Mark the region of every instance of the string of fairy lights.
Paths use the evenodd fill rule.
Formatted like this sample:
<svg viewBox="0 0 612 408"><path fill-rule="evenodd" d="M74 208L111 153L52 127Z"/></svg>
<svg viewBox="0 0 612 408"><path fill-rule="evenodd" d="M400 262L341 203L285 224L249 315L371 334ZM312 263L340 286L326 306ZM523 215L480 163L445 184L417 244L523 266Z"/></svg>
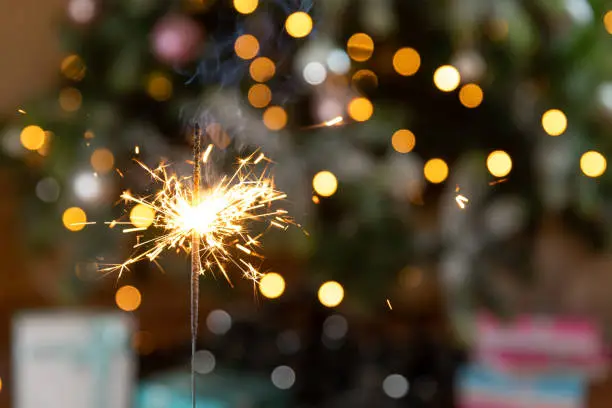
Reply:
<svg viewBox="0 0 612 408"><path fill-rule="evenodd" d="M234 51L238 58L250 62L248 72L254 83L249 87L246 97L252 107L261 111L261 121L271 131L280 131L286 127L290 119L287 112L282 106L273 104L274 96L271 89L266 83L276 76L277 67L273 59L260 54L261 49L259 41L255 35L246 32L235 40ZM303 80L314 86L324 83L330 75L347 76L351 69L351 62L364 63L372 57L376 46L372 37L365 33L355 33L347 40L345 49L332 49L325 61L311 61L303 67ZM462 83L460 71L454 65L442 65L433 72L433 84L441 92L449 93L457 91L459 103L467 109L477 109L482 103L486 94L477 82ZM19 140L24 148L45 157L54 136L52 132L35 125L30 125L22 129ZM415 48L401 47L395 51L390 62L398 75L410 78L421 69L421 56ZM143 89L155 101L166 101L172 97L173 88L171 79L164 72L150 72ZM339 181L331 171L323 169L312 178L313 202L318 205L321 197L331 197L338 191ZM552 108L542 113L540 121L543 132L552 137L562 136L568 128L568 118L561 109ZM367 122L376 113L374 103L364 96L356 95L348 101L344 112L353 122ZM580 169L585 176L595 178L602 176L607 169L607 158L600 152L590 149L581 155L579 162ZM508 177L514 165L511 156L503 150L494 150L488 155L484 166L493 177L500 178ZM289 15L284 24L288 35L295 38L306 38L315 26L312 18L307 12L299 11ZM105 147L93 149L90 158L93 174L86 177L99 177L115 171L115 158L111 150ZM449 176L449 165L441 158L435 157L424 161L423 177L432 184L443 183ZM259 291L265 298L274 299L282 296L285 289L285 279L277 273L267 273L259 281ZM78 54L70 54L61 61L60 71L68 79L77 82L85 77L88 67ZM115 299L118 307L126 311L138 310L143 297L137 288L126 284L117 290ZM330 281L322 284L318 292L319 302L328 307L337 307L345 297L341 283ZM390 144L397 153L408 154L414 150L418 137L409 129L397 129L390 137ZM61 89L58 96L58 104L63 111L70 113L79 112L84 98L76 87L69 86ZM82 208L74 206L66 209L61 216L66 229L76 232L84 229L88 223L87 214ZM135 228L147 228L154 222L155 214L149 207L138 204L131 209L130 219ZM378 84L378 77L374 71L363 68L355 71L350 78L352 84L369 83ZM233 0L234 10L243 15L254 13L259 5L259 0ZM222 148L227 147L231 140L219 124L212 123L205 130L210 134L216 134ZM612 36L612 11L608 11L603 18L604 29ZM96 136L90 131L86 131L83 138L90 140ZM80 185L91 186L88 178Z"/></svg>

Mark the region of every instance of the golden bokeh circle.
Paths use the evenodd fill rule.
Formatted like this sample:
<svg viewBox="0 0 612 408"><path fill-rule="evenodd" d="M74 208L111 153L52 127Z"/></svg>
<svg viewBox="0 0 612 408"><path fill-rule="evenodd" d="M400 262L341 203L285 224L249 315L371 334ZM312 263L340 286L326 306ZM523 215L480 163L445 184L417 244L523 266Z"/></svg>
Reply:
<svg viewBox="0 0 612 408"><path fill-rule="evenodd" d="M370 119L372 115L374 110L373 105L370 100L364 97L356 97L349 102L348 109L349 116L354 120L358 122L364 122Z"/></svg>
<svg viewBox="0 0 612 408"><path fill-rule="evenodd" d="M484 96L483 90L479 85L470 83L465 85L460 89L459 96L460 101L462 105L468 108L476 108L482 103Z"/></svg>
<svg viewBox="0 0 612 408"><path fill-rule="evenodd" d="M581 157L580 162L580 167L582 171L585 175L589 177L594 178L598 177L604 174L607 168L607 161L605 157L600 153L596 151L589 151L584 153Z"/></svg>
<svg viewBox="0 0 612 408"><path fill-rule="evenodd" d="M364 33L357 33L352 35L347 42L347 52L352 59L358 62L362 62L366 61L371 58L374 51L374 42L372 38L368 35Z"/></svg>
<svg viewBox="0 0 612 408"><path fill-rule="evenodd" d="M399 49L394 55L393 58L393 67L397 73L403 76L411 76L415 74L419 69L421 64L421 59L419 53L415 49L408 47Z"/></svg>
<svg viewBox="0 0 612 408"><path fill-rule="evenodd" d="M284 293L285 289L285 282L284 278L280 275L276 273L271 272L266 274L259 280L259 290L262 295L267 298L271 299L275 299L279 297Z"/></svg>
<svg viewBox="0 0 612 408"><path fill-rule="evenodd" d="M31 150L36 150L40 148L44 145L45 141L45 134L44 130L40 127L35 125L30 125L23 128L20 134L20 142L26 149Z"/></svg>
<svg viewBox="0 0 612 408"><path fill-rule="evenodd" d="M270 59L266 57L258 57L251 62L249 69L250 74L253 80L257 82L265 82L272 78L275 75L276 69L274 62Z"/></svg>
<svg viewBox="0 0 612 408"><path fill-rule="evenodd" d="M336 176L332 172L324 170L317 173L313 178L312 184L314 189L317 194L324 197L330 197L337 191L338 183Z"/></svg>
<svg viewBox="0 0 612 408"><path fill-rule="evenodd" d="M67 112L75 112L79 110L81 106L82 102L82 96L81 92L77 89L72 87L68 87L61 90L59 96L59 103L62 109Z"/></svg>
<svg viewBox="0 0 612 408"><path fill-rule="evenodd" d="M414 134L410 130L404 129L400 129L393 134L391 141L393 147L397 152L402 153L407 153L413 150L416 143L416 139Z"/></svg>
<svg viewBox="0 0 612 408"><path fill-rule="evenodd" d="M541 122L542 126L546 133L552 136L557 136L561 135L566 131L568 123L566 115L562 111L558 109L550 109L543 114Z"/></svg>
<svg viewBox="0 0 612 408"><path fill-rule="evenodd" d="M509 154L502 150L494 151L488 155L486 163L488 171L495 177L505 177L511 172L512 168L512 160Z"/></svg>
<svg viewBox="0 0 612 408"><path fill-rule="evenodd" d="M450 92L454 90L459 86L461 79L459 71L451 65L445 65L440 67L435 71L434 76L434 82L437 88L444 92Z"/></svg>
<svg viewBox="0 0 612 408"><path fill-rule="evenodd" d="M330 308L338 306L343 300L344 296L344 289L341 284L335 281L327 281L321 285L318 291L318 298L321 304L325 306Z"/></svg>
<svg viewBox="0 0 612 408"><path fill-rule="evenodd" d="M90 162L94 170L99 173L104 174L109 172L113 170L115 161L113 153L109 149L105 148L97 148L92 154L90 158Z"/></svg>
<svg viewBox="0 0 612 408"><path fill-rule="evenodd" d="M234 7L239 13L244 14L248 14L252 13L257 9L259 1L257 0L233 0L233 3Z"/></svg>
<svg viewBox="0 0 612 408"><path fill-rule="evenodd" d="M234 47L235 52L238 57L245 60L249 60L253 58L258 54L260 47L259 43L256 37L250 34L245 34L238 37L235 42Z"/></svg>
<svg viewBox="0 0 612 408"><path fill-rule="evenodd" d="M258 108L263 108L269 105L271 101L272 97L272 93L269 87L264 84L255 84L251 86L248 92L248 98L249 102L253 107Z"/></svg>
<svg viewBox="0 0 612 408"><path fill-rule="evenodd" d="M65 210L62 216L62 221L65 228L69 230L74 232L82 230L85 226L87 221L87 216L84 210L78 207L72 207Z"/></svg>
<svg viewBox="0 0 612 408"><path fill-rule="evenodd" d="M441 183L447 179L449 172L448 166L445 161L439 158L434 158L426 162L424 168L424 176L430 183L437 184Z"/></svg>
<svg viewBox="0 0 612 408"><path fill-rule="evenodd" d="M142 296L140 292L136 287L129 285L125 285L118 289L115 295L115 300L118 307L122 310L127 312L131 312L136 310L141 306Z"/></svg>
<svg viewBox="0 0 612 408"><path fill-rule="evenodd" d="M291 36L295 38L301 38L305 37L311 33L313 26L313 21L311 17L307 13L300 11L293 13L287 17L285 24L286 32Z"/></svg>
<svg viewBox="0 0 612 408"><path fill-rule="evenodd" d="M136 228L147 228L152 225L155 219L156 214L154 209L149 206L142 204L138 204L132 208L129 215L130 221Z"/></svg>
<svg viewBox="0 0 612 408"><path fill-rule="evenodd" d="M280 106L271 106L264 111L263 117L263 121L266 127L271 130L276 131L283 129L286 125L288 119L286 111Z"/></svg>

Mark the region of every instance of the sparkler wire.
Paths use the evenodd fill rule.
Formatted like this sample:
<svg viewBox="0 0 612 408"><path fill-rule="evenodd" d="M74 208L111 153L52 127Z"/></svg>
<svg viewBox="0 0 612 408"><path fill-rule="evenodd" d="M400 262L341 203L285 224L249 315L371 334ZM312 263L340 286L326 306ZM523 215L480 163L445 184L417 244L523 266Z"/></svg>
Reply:
<svg viewBox="0 0 612 408"><path fill-rule="evenodd" d="M199 253L200 251L200 238L196 229L192 231L191 244L191 304L190 308L191 330L191 383L192 407L196 408L196 387L195 364L196 347L198 326L199 308L199 285L200 263ZM194 163L193 172L193 186L192 205L195 209L199 203L199 196L201 173L201 166L200 161L201 157L201 130L199 124L195 124L193 132L193 159Z"/></svg>

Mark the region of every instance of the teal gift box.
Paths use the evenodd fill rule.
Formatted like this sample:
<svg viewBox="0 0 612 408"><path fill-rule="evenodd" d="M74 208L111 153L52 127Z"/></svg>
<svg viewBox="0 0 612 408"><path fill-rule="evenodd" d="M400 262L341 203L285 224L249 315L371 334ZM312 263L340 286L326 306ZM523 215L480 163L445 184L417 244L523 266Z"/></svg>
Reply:
<svg viewBox="0 0 612 408"><path fill-rule="evenodd" d="M11 384L13 388L13 408L130 408L135 376L136 360L130 345L135 325L133 318L127 314L115 312L50 312L23 312L13 319L13 372Z"/></svg>
<svg viewBox="0 0 612 408"><path fill-rule="evenodd" d="M265 377L224 370L217 370L213 373L202 375L198 374L196 378L197 408L284 408L290 406L288 392L277 389L272 384L269 377ZM191 379L188 371L176 371L148 379L142 382L137 392L135 408L192 408L191 399Z"/></svg>

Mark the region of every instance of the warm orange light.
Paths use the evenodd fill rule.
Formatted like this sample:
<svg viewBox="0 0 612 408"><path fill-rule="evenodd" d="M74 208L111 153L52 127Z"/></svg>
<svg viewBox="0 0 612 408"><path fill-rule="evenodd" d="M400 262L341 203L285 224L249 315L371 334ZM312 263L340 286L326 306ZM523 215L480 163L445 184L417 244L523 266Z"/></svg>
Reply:
<svg viewBox="0 0 612 408"><path fill-rule="evenodd" d="M367 98L363 97L359 97L352 99L348 106L348 112L351 118L356 121L361 122L367 121L372 116L373 112L373 106L371 102Z"/></svg>
<svg viewBox="0 0 612 408"><path fill-rule="evenodd" d="M612 10L606 12L603 19L605 28L608 33L611 34L612 34Z"/></svg>
<svg viewBox="0 0 612 408"><path fill-rule="evenodd" d="M607 166L607 161L605 157L600 153L596 151L588 151L581 156L580 163L580 167L583 173L587 176L593 178L599 177L605 173Z"/></svg>
<svg viewBox="0 0 612 408"><path fill-rule="evenodd" d="M560 110L556 109L551 109L543 114L541 123L546 133L552 136L558 136L562 134L566 131L568 122L566 117L564 113Z"/></svg>
<svg viewBox="0 0 612 408"><path fill-rule="evenodd" d="M248 99L251 105L256 108L263 108L270 104L272 98L272 94L270 88L264 84L255 84L248 90Z"/></svg>
<svg viewBox="0 0 612 408"><path fill-rule="evenodd" d="M470 108L476 108L482 103L484 94L482 90L479 85L475 84L465 84L461 89L459 93L459 97L460 101L465 107Z"/></svg>
<svg viewBox="0 0 612 408"><path fill-rule="evenodd" d="M448 177L449 171L448 166L444 160L438 158L434 158L426 162L424 169L424 175L426 179L430 182L434 184L438 184L443 182Z"/></svg>
<svg viewBox="0 0 612 408"><path fill-rule="evenodd" d="M350 57L354 60L360 62L366 61L372 56L374 49L374 42L370 36L364 33L357 33L350 37L347 43L347 51Z"/></svg>
<svg viewBox="0 0 612 408"><path fill-rule="evenodd" d="M249 60L253 58L258 54L260 46L258 41L256 37L249 34L245 34L237 38L234 45L234 49L237 56L243 59Z"/></svg>
<svg viewBox="0 0 612 408"><path fill-rule="evenodd" d="M363 69L354 73L352 79L352 85L357 89L372 88L376 88L378 85L378 78L376 74L372 71L367 69Z"/></svg>
<svg viewBox="0 0 612 408"><path fill-rule="evenodd" d="M132 208L129 215L130 221L136 228L147 228L152 225L155 219L155 210L148 206L142 204L138 204Z"/></svg>
<svg viewBox="0 0 612 408"><path fill-rule="evenodd" d="M213 122L206 126L206 134L210 137L212 142L214 143L217 148L223 149L227 148L231 142L231 138L219 123L215 123Z"/></svg>
<svg viewBox="0 0 612 408"><path fill-rule="evenodd" d="M82 102L82 97L81 93L78 89L71 87L67 87L60 91L59 99L59 103L62 109L68 112L74 112L80 109Z"/></svg>
<svg viewBox="0 0 612 408"><path fill-rule="evenodd" d="M65 210L62 217L62 220L65 227L67 229L74 232L82 230L85 226L87 221L87 217L85 211L78 207L72 207Z"/></svg>
<svg viewBox="0 0 612 408"><path fill-rule="evenodd" d="M147 92L151 98L155 100L160 102L168 100L172 96L173 88L172 82L170 80L166 75L159 73L151 74L147 83Z"/></svg>
<svg viewBox="0 0 612 408"><path fill-rule="evenodd" d="M130 312L134 311L138 309L141 303L142 297L140 291L136 287L129 285L125 285L118 289L116 293L115 298L116 303L119 308L125 311Z"/></svg>
<svg viewBox="0 0 612 408"><path fill-rule="evenodd" d="M311 17L307 13L299 11L301 12L295 12L288 16L285 25L286 30L289 35L296 38L302 38L307 36L312 30L313 26L313 22Z"/></svg>
<svg viewBox="0 0 612 408"><path fill-rule="evenodd" d="M274 299L280 297L284 293L285 287L285 282L284 278L280 275L276 273L270 272L272 273L267 273L260 279L259 284L259 289L261 294L265 297L270 299Z"/></svg>
<svg viewBox="0 0 612 408"><path fill-rule="evenodd" d="M90 162L94 170L99 173L104 174L109 172L113 170L114 166L114 155L109 149L105 148L99 148L94 151L91 156Z"/></svg>
<svg viewBox="0 0 612 408"><path fill-rule="evenodd" d="M73 54L66 57L62 60L60 68L63 75L67 78L74 81L79 81L83 79L85 75L86 71L86 67L82 59L76 54Z"/></svg>
<svg viewBox="0 0 612 408"><path fill-rule="evenodd" d="M45 133L43 129L38 126L32 125L26 127L21 131L20 138L21 143L26 149L31 150L37 150L43 146L45 142Z"/></svg>
<svg viewBox="0 0 612 408"><path fill-rule="evenodd" d="M315 192L321 196L326 197L332 196L337 190L338 184L337 178L332 172L328 171L319 171L313 178L312 184Z"/></svg>
<svg viewBox="0 0 612 408"><path fill-rule="evenodd" d="M318 291L318 298L321 304L327 307L335 307L339 305L342 301L344 297L344 289L340 283L333 281L328 281L321 285Z"/></svg>
<svg viewBox="0 0 612 408"><path fill-rule="evenodd" d="M503 177L507 176L510 172L512 168L512 161L510 155L504 151L498 150L489 154L486 164L489 171L493 176L498 177Z"/></svg>
<svg viewBox="0 0 612 408"><path fill-rule="evenodd" d="M274 62L270 59L266 57L259 57L252 61L249 71L252 79L258 82L265 82L272 78L275 74L276 69Z"/></svg>
<svg viewBox="0 0 612 408"><path fill-rule="evenodd" d="M460 83L460 75L458 70L454 67L450 65L445 65L440 67L435 71L434 76L434 82L437 88L444 92L450 92L456 89Z"/></svg>
<svg viewBox="0 0 612 408"><path fill-rule="evenodd" d="M258 6L258 0L233 0L233 3L234 7L239 13L244 14L249 14L254 12Z"/></svg>
<svg viewBox="0 0 612 408"><path fill-rule="evenodd" d="M396 72L401 75L405 76L409 76L413 75L417 72L420 67L421 63L421 59L419 53L415 50L411 48L408 47L399 49L394 55L393 60L393 65Z"/></svg>
<svg viewBox="0 0 612 408"><path fill-rule="evenodd" d="M263 116L263 120L265 125L268 129L276 131L282 129L286 126L287 120L287 113L282 107L278 106L271 106L264 112Z"/></svg>
<svg viewBox="0 0 612 408"><path fill-rule="evenodd" d="M416 140L414 134L410 130L404 129L400 129L393 134L391 142L393 147L397 152L402 153L407 153L413 150L415 146Z"/></svg>

